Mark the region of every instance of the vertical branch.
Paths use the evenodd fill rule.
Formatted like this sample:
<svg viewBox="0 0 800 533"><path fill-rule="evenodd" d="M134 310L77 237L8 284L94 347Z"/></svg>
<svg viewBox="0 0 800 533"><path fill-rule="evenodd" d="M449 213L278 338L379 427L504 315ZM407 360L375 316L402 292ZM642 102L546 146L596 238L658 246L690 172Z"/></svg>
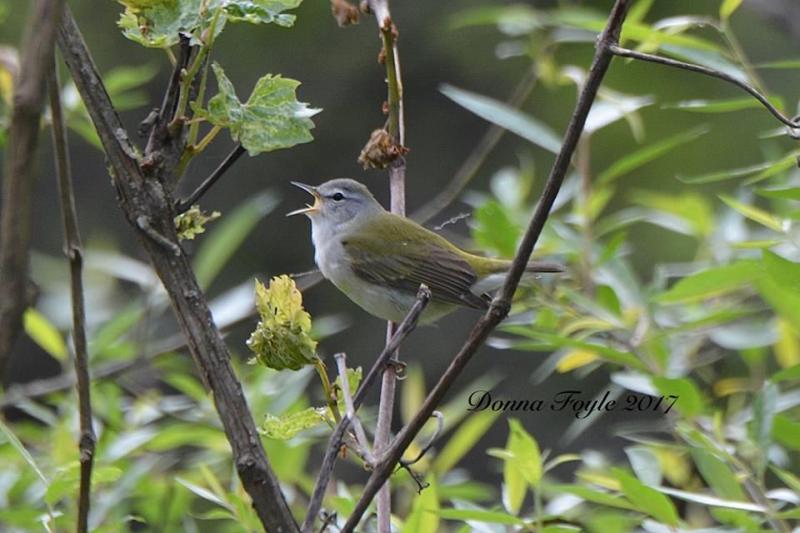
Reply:
<svg viewBox="0 0 800 533"><path fill-rule="evenodd" d="M402 148L405 143L405 130L402 95L402 81L397 44L397 29L392 20L387 0L370 0L369 4L376 17L380 31L383 45L383 55L386 67L388 118L388 131L394 145L400 148L397 158L389 165L390 199L391 212L405 217L405 161ZM389 363L383 373L377 423L374 442L374 453L378 457L388 448L391 436L391 425L395 403L396 373L397 365ZM378 533L389 533L391 529L391 490L388 480L378 493L377 502ZM395 324L388 322L386 336L387 344L395 333ZM392 361L398 361L399 355L396 351L392 356Z"/></svg>
<svg viewBox="0 0 800 533"><path fill-rule="evenodd" d="M21 44L22 57L19 74L14 87L14 98L7 146L5 152L5 168L3 188L3 206L0 221L0 379L4 373L12 347L22 327L22 316L27 305L29 253L31 234L31 207L35 181L35 175L33 169L45 89L45 80L52 63L55 37L63 7L63 0L37 0L32 4L24 37Z"/></svg>
<svg viewBox="0 0 800 533"><path fill-rule="evenodd" d="M70 265L74 355L74 362L77 385L80 428L79 448L80 478L78 501L78 511L76 531L82 533L88 532L88 518L90 506L91 479L96 439L92 424L92 412L90 390L90 380L85 322L85 309L82 277L83 255L72 184L71 170L67 146L67 134L62 111L57 73L55 63L48 77L48 88L52 122L51 132L55 155L55 165L64 234L65 252Z"/></svg>
<svg viewBox="0 0 800 533"><path fill-rule="evenodd" d="M127 219L137 231L137 235L167 293L179 324L204 385L209 390L232 451L233 461L243 485L264 528L272 533L295 532L299 529L268 459L240 383L233 370L228 349L212 316L205 296L199 286L187 256L179 245L172 214L173 199L162 178L173 170L166 162L157 176L146 176L141 166L145 164L132 145L115 109L72 15L67 9L58 34L58 45L97 131L112 170L111 175L118 194L118 202Z"/></svg>
<svg viewBox="0 0 800 533"><path fill-rule="evenodd" d="M541 196L514 259L501 291L492 303L488 311L474 325L467 339L429 394L412 420L402 429L376 466L362 491L362 495L341 531L345 533L353 532L372 500L389 477L405 451L454 383L465 367L493 330L508 315L511 300L560 189L586 122L587 117L613 56L611 48L617 44L630 0L616 0L605 28L598 40L594 57L565 134L561 149L554 162Z"/></svg>

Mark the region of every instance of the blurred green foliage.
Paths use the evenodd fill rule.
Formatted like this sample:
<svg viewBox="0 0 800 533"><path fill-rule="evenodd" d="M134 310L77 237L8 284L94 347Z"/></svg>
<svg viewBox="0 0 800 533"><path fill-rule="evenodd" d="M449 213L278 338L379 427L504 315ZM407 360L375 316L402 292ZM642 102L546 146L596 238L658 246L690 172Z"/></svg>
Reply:
<svg viewBox="0 0 800 533"><path fill-rule="evenodd" d="M741 121L739 134L759 145L763 159L742 167L706 153L707 169L687 175L680 163L695 153L697 144L721 133L700 122L754 110L752 99L711 97L686 77L688 98L665 102L638 89L604 86L537 253L563 257L572 274L520 290L511 316L490 342L495 348L548 354L534 374L536 382L567 376L578 382L607 372L609 393L619 408L647 414L649 423L634 420L617 431L625 455L594 449L578 440L606 415L564 416L560 448L578 443L580 454L541 447L536 425L527 427L521 413L466 410L471 391L492 391L501 377L489 373L464 386L439 407L445 421L445 432L412 469L426 488L402 469L395 474L395 524L400 531L582 531L599 532L705 530L752 532L790 530L800 521L800 241L798 235L800 188L796 146L783 129L760 132ZM164 297L149 267L115 250L90 250L87 256L88 296L98 304L90 329L98 450L91 518L94 530L255 531L260 526L230 462L230 451L209 396L179 349ZM12 400L24 419L0 425L0 525L6 531L69 530L75 515L77 415L71 392L49 393L46 406L25 398ZM312 407L320 392L307 365L294 372L251 365L239 369L253 414L263 422L266 449L294 509L301 514L314 483L315 442L324 442L331 422L343 412L341 388L335 383L323 392L330 409ZM539 84L554 92L582 84L586 68L561 48L589 49L606 13L566 3L550 10L521 4L481 6L452 15L448 36L479 27L498 34L497 56L533 63ZM654 0L635 2L622 36L628 46L718 68L766 90L760 69L798 69L793 58L754 66L738 46L729 21L744 15L737 0L723 0L714 18L676 12L654 19ZM207 105L199 98L190 107L245 143L244 130L257 132L251 153L308 140L308 108L294 99L295 81L264 77L247 103L240 102L219 68L220 92ZM229 19L290 24L291 2L231 2L221 12L219 3L158 2L127 2L122 21L126 34L148 46L174 46L183 30L208 48ZM474 208L470 223L474 244L490 254L512 256L543 181L527 155L497 171L488 191L464 196ZM196 240L195 266L204 288L211 285L254 227L277 204L272 194L246 200ZM441 92L470 112L498 124L550 154L561 143L546 109L519 110L471 90L447 86ZM149 101L143 89L156 69L120 67L106 76L115 104L141 107ZM224 328L253 316L252 284L249 280L211 300L217 324ZM299 317L306 363L337 326L322 316L311 323L290 290L291 304L260 305ZM509 421L504 448L488 448L484 461L498 472L498 486L462 466L488 432L506 433L497 419ZM39 312L28 317L29 333L55 357L64 354L63 322ZM422 368L412 364L400 392L402 423L419 410L427 389ZM324 502L342 523L359 497L358 482L338 480ZM71 127L92 143L97 141L73 87L63 89ZM282 119L293 125L263 141L270 106L261 106L262 98L284 104ZM148 365L155 377L107 379L109 365ZM653 127L685 111L697 124L652 139ZM641 179L666 160L675 162L669 185ZM406 453L413 459L436 430L432 421ZM66 307L62 288L45 288L53 308ZM635 266L655 249L659 263L645 272ZM355 390L361 373L350 371L350 392ZM613 70L630 64L616 59ZM36 269L51 264L40 257Z"/></svg>

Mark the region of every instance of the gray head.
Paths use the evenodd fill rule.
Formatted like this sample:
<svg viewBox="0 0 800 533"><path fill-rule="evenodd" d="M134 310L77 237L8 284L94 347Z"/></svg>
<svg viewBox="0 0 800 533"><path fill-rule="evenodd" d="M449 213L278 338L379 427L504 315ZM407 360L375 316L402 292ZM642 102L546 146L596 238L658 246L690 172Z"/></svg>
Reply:
<svg viewBox="0 0 800 533"><path fill-rule="evenodd" d="M312 223L323 222L333 226L340 226L363 216L380 212L384 210L365 185L351 179L341 178L328 181L316 187L293 181L292 184L308 192L314 196L314 204L305 208L293 211L286 216L304 214L311 219Z"/></svg>

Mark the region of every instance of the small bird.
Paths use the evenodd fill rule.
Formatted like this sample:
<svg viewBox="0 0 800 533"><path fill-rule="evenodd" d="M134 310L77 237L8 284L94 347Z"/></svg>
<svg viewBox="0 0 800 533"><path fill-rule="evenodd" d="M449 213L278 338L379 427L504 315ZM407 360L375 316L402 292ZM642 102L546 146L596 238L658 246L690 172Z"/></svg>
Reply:
<svg viewBox="0 0 800 533"><path fill-rule="evenodd" d="M371 314L384 320L401 321L413 305L420 284L424 284L431 290L431 300L420 318L420 323L431 323L461 306L480 310L488 308L491 298L485 292L492 283L497 287L510 267L510 261L483 257L462 250L444 238L409 219L386 211L363 184L351 179L333 179L315 187L297 182L291 183L314 196L314 204L291 212L287 216L305 214L311 221L316 263L323 275L354 302ZM525 270L529 272L560 272L564 269L556 263L530 262Z"/></svg>

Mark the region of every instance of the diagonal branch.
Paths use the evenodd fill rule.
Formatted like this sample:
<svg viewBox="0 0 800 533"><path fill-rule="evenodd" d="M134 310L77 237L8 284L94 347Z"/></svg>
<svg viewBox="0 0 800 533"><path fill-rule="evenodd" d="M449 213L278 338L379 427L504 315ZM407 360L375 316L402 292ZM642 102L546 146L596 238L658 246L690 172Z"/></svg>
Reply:
<svg viewBox="0 0 800 533"><path fill-rule="evenodd" d="M707 67L664 57L632 50L617 45L613 45L608 48L615 55L659 64L699 73L725 81L738 87L752 96L759 102L776 118L791 129L800 128L800 118L791 119L782 114L765 96L752 86L724 72Z"/></svg>
<svg viewBox="0 0 800 533"><path fill-rule="evenodd" d="M562 184L599 87L613 57L610 46L618 44L620 31L629 5L629 0L616 0L605 28L598 41L594 58L584 85L579 94L575 109L568 125L560 151L556 158L538 204L522 240L502 289L486 313L474 325L466 341L426 398L417 414L400 432L389 449L379 461L363 489L362 495L341 531L347 533L353 531L378 491L389 477L406 449L426 422L472 357L488 336L509 312L511 299L519 282Z"/></svg>
<svg viewBox="0 0 800 533"><path fill-rule="evenodd" d="M383 370L399 346L415 328L419 317L429 302L431 297L429 289L423 285L418 291L415 302L404 319L397 328L394 334L363 379L353 399L353 407L354 411L358 409L365 399L366 393L377 377ZM346 416L339 422L329 440L318 476L315 483L302 527L303 533L312 533L314 522L321 508L325 492L327 487L346 432L350 424L350 417Z"/></svg>
<svg viewBox="0 0 800 533"><path fill-rule="evenodd" d="M79 447L80 479L78 500L77 533L84 533L88 531L88 518L91 500L91 480L95 449L96 439L92 424L92 412L88 355L86 332L85 307L82 275L83 261L83 254L72 183L72 177L68 150L66 127L63 116L55 61L48 78L48 87L52 126L52 139L55 155L55 165L64 232L65 251L70 267L74 354L74 363L77 386L80 430Z"/></svg>
<svg viewBox="0 0 800 533"><path fill-rule="evenodd" d="M225 158L220 164L192 193L185 198L176 201L174 209L176 214L180 214L186 211L199 200L246 151L242 144L237 144L234 148Z"/></svg>
<svg viewBox="0 0 800 533"><path fill-rule="evenodd" d="M45 80L52 63L55 37L64 4L63 0L37 0L31 4L27 27L21 46L22 54L19 75L15 82L13 107L5 156L5 168L3 186L3 208L0 214L0 309L0 379L4 375L11 350L22 327L22 315L28 304L28 274L32 219L31 206L35 183L34 162L45 90Z"/></svg>
<svg viewBox="0 0 800 533"><path fill-rule="evenodd" d="M243 486L252 499L255 510L265 528L271 532L296 532L298 528L267 458L240 384L230 363L230 355L219 331L213 321L208 305L191 268L189 260L179 245L172 214L172 201L163 179L145 178L138 158L119 119L71 13L67 9L58 36L58 43L65 60L97 131L112 169L113 182L118 192L118 201L129 222L137 230L137 235L165 289L205 386L211 391L215 406L231 446L235 464ZM172 169L163 168L167 176Z"/></svg>

